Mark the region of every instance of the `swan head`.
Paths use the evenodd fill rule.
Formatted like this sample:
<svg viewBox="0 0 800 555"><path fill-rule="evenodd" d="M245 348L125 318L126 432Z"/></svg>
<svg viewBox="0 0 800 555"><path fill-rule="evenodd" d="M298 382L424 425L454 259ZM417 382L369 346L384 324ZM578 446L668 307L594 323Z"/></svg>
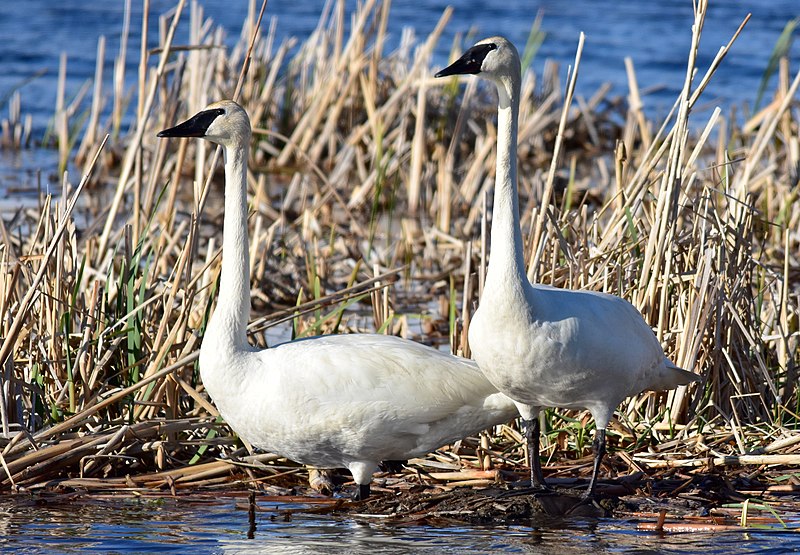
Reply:
<svg viewBox="0 0 800 555"><path fill-rule="evenodd" d="M236 102L229 100L222 100L211 104L186 121L174 127L162 131L157 134L158 137L196 137L205 139L225 147L237 145L247 145L250 139L251 129L249 117L243 108Z"/></svg>
<svg viewBox="0 0 800 555"><path fill-rule="evenodd" d="M510 77L518 77L520 72L520 58L514 45L503 36L496 36L479 41L465 52L460 58L447 67L436 73L434 77L443 77L453 75L468 74L479 75L495 81L499 81Z"/></svg>

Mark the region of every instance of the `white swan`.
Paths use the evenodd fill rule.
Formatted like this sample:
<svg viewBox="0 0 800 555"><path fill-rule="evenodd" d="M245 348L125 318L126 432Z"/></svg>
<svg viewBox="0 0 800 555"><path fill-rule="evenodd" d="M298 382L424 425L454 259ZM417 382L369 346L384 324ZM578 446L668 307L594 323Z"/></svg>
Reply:
<svg viewBox="0 0 800 555"><path fill-rule="evenodd" d="M218 301L202 342L200 354L200 371L203 383L220 412L232 429L253 445L307 465L323 468L348 467L359 487L355 498L367 498L372 475L381 460L400 460L423 455L443 445L516 417L513 401L497 391L472 362L411 341L392 336L372 334L335 335L298 340L261 351L247 344L246 327L250 312L246 178L251 128L247 113L232 100L213 103L181 125L159 132L158 137L201 137L224 147L226 181L222 265Z"/></svg>
<svg viewBox="0 0 800 555"><path fill-rule="evenodd" d="M520 59L514 46L502 36L479 41L459 59L435 75L477 74L494 82L499 95L496 180L491 235L491 253L484 290L479 306L470 323L469 342L474 357L482 371L498 389L513 399L526 423L532 486L545 487L539 459L539 412L542 407L585 408L593 415L596 425L594 468L585 497L593 495L600 463L605 451L605 430L616 408L626 397L648 390L668 389L699 380L699 376L678 368L668 360L653 332L636 309L623 298L604 293L568 290L530 283L525 273L519 215L516 168L517 130L521 76Z"/></svg>

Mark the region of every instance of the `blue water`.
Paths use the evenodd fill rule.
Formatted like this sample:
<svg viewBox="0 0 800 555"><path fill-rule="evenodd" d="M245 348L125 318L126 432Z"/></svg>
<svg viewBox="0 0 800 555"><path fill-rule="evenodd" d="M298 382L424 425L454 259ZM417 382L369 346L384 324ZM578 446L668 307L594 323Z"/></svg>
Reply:
<svg viewBox="0 0 800 555"><path fill-rule="evenodd" d="M389 24L390 44L396 44L404 27L415 28L418 38L428 36L448 3L455 7L454 15L438 45L436 63L444 64L456 34L475 30L478 36L503 33L522 48L536 15L541 9L546 40L533 66L540 72L546 58L562 62L562 75L573 59L580 30L587 36L577 92L589 96L604 82L615 84L615 92L624 94L627 89L623 60L626 55L634 59L641 88L663 85L664 89L644 99L649 110L670 105L684 79L692 16L691 0L622 0L618 2L537 0L508 1L492 0L393 0ZM0 5L0 110L4 109L6 95L18 87L22 94L22 112L32 114L39 139L53 114L60 52L68 54L67 95L70 99L94 74L97 39L103 33L107 38L105 81L107 89L111 86L113 60L118 51L123 18L123 0L96 1L76 0L1 0ZM726 105L753 102L772 49L787 21L800 16L800 3L796 0L712 0L700 49L699 66L705 67L749 11L754 15L706 93L706 101ZM278 39L293 35L302 40L314 29L325 2L321 0L285 1L269 1L266 16L278 18ZM238 35L247 12L247 0L201 0L206 15L226 28L230 44ZM142 1L132 0L127 80L135 79L138 62ZM151 47L155 46L158 16L175 5L174 0L151 0ZM188 35L189 9L187 4L176 43L185 43ZM792 47L793 73L798 69L800 42ZM347 6L352 10L356 0L347 0ZM47 72L23 85L40 71Z"/></svg>
<svg viewBox="0 0 800 555"><path fill-rule="evenodd" d="M54 554L100 553L287 554L331 553L336 554L367 553L373 555L409 553L536 553L566 555L586 553L678 553L682 554L781 553L800 550L800 536L793 532L776 529L714 534L691 533L665 535L637 532L635 520L537 520L528 525L482 526L450 526L386 525L378 519L331 517L296 514L286 521L276 505L259 501L254 537L248 540L248 518L245 499L229 499L199 500L188 495L172 499L105 499L65 501L39 505L0 499L0 549L1 553Z"/></svg>

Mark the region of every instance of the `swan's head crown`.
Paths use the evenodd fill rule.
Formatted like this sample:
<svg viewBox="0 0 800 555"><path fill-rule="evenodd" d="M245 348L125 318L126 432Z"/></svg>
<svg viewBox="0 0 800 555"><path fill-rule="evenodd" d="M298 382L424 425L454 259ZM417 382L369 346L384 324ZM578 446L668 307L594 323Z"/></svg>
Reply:
<svg viewBox="0 0 800 555"><path fill-rule="evenodd" d="M518 53L513 44L502 36L495 36L480 41L470 48L457 60L434 76L439 77L461 74L480 74L491 79L497 79L519 73L520 61Z"/></svg>
<svg viewBox="0 0 800 555"><path fill-rule="evenodd" d="M222 100L211 104L188 120L174 127L159 132L157 137L199 137L224 146L243 143L246 145L249 141L251 132L250 121L244 109L234 101L228 100Z"/></svg>

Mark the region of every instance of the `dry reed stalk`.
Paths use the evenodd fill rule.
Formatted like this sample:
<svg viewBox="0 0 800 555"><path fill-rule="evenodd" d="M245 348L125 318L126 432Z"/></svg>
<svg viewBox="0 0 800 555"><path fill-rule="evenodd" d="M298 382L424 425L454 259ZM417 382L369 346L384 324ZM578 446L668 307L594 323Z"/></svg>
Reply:
<svg viewBox="0 0 800 555"><path fill-rule="evenodd" d="M37 288L43 278L48 267L48 263L56 249L61 245L61 238L65 230L70 223L70 215L74 209L80 195L87 182L100 154L108 139L107 135L98 148L89 167L90 171L83 178L63 210L61 218L50 242L43 254L40 267L32 281L31 286L21 300L13 321L10 326L0 348L0 365L4 366L13 348L35 295L39 292Z"/></svg>
<svg viewBox="0 0 800 555"><path fill-rule="evenodd" d="M556 167L559 161L564 134L577 79L585 38L584 34L580 33L574 64L566 93L558 129L555 139L554 151L544 190L536 216L535 227L531 227L531 237L529 245L529 253L528 279L536 280L538 273L537 265L532 263L537 259L534 255L538 252L545 218L549 213L549 207L553 192Z"/></svg>
<svg viewBox="0 0 800 555"><path fill-rule="evenodd" d="M62 52L59 59L58 81L56 97L55 116L55 132L58 140L59 156L59 169L66 169L67 158L69 154L68 125L64 96L65 96L67 58L66 52Z"/></svg>
<svg viewBox="0 0 800 555"><path fill-rule="evenodd" d="M142 7L142 23L140 33L140 55L138 76L137 113L137 120L144 117L145 93L145 84L147 80L147 68L149 56L147 48L148 40L150 9L150 0L144 0Z"/></svg>
<svg viewBox="0 0 800 555"><path fill-rule="evenodd" d="M632 124L635 120L637 133L641 139L644 148L648 148L652 143L652 139L649 128L646 121L639 88L636 76L632 58L626 57L624 60L628 82L629 94L628 101L629 107L628 112L628 116L634 116L626 127L626 132L622 144L633 145L634 141L633 126Z"/></svg>
<svg viewBox="0 0 800 555"><path fill-rule="evenodd" d="M642 522L637 524L636 529L640 531L651 531L661 533L712 533L735 532L741 532L746 529L737 525L729 525L713 523L704 524L700 523L686 523L682 522L676 523L654 523Z"/></svg>
<svg viewBox="0 0 800 555"><path fill-rule="evenodd" d="M103 73L105 57L105 35L101 35L98 39L94 80L94 86L92 94L92 101L90 114L86 129L75 157L77 162L84 161L88 162L88 156L90 148L94 145L98 132L99 119L103 105ZM84 167L84 173L88 173L88 167Z"/></svg>
<svg viewBox="0 0 800 555"><path fill-rule="evenodd" d="M426 136L425 121L427 87L425 83L427 77L423 74L420 81L420 85L417 91L417 99L415 115L415 124L414 133L411 150L411 168L407 186L408 209L411 216L416 215L419 204L421 188L421 176L426 143Z"/></svg>
<svg viewBox="0 0 800 555"><path fill-rule="evenodd" d="M701 467L706 466L716 467L725 466L752 465L766 465L797 466L800 462L800 455L746 455L702 458L659 460L635 455L634 460L651 468Z"/></svg>
<svg viewBox="0 0 800 555"><path fill-rule="evenodd" d="M138 120L135 134L131 141L132 146L127 149L113 200L109 209L104 228L99 240L98 251L102 253L106 251L108 243L124 192L128 185L128 181L138 149L145 131L159 82L163 76L170 52L170 48L179 19L185 4L185 0L179 0L176 10L166 37L158 67L154 75L150 80L150 85L143 109L143 118Z"/></svg>
<svg viewBox="0 0 800 555"><path fill-rule="evenodd" d="M112 135L116 137L120 133L125 100L125 73L127 58L127 45L129 36L131 4L130 0L125 0L123 15L123 20L120 38L120 48L118 55L115 59L113 72L114 88L112 115Z"/></svg>

